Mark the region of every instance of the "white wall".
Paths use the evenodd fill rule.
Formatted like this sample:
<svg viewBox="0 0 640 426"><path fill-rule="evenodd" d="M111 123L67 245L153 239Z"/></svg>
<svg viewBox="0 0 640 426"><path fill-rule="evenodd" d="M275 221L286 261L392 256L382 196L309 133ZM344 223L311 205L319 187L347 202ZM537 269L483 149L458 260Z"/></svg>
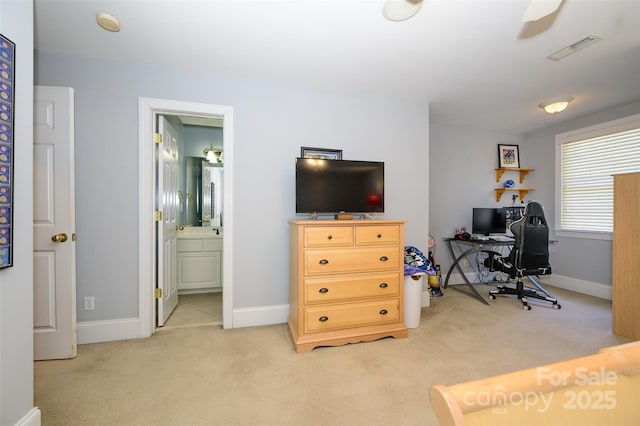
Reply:
<svg viewBox="0 0 640 426"><path fill-rule="evenodd" d="M498 144L511 144L522 145L522 135L484 132L471 129L455 128L432 123L431 128L429 157L430 161L429 171L431 184L429 189L430 205L430 219L429 228L436 241L435 260L440 264L444 275L452 263L443 238L453 237L457 228L464 226L471 233L472 207L499 207L512 205L510 195L505 193L500 202L496 202L495 188L497 188L495 168L498 167ZM526 147L521 146L520 158L523 167L536 167L528 160ZM527 186L536 187L536 175L527 176ZM517 182L517 176L506 175L500 180L513 179ZM537 191L531 195L538 196Z"/></svg>
<svg viewBox="0 0 640 426"><path fill-rule="evenodd" d="M436 238L438 245L436 259L442 266L445 274L452 262L441 238L453 236L456 227L471 226L471 208L476 207L497 207L510 205L511 200L508 194L503 195L502 201L496 204L494 188L499 187L500 183L496 183L494 170L497 166L497 144L519 144L521 166L536 169L526 177L524 186L534 188L525 199L542 202L551 229L550 238L558 240L558 244L550 246L550 260L554 273L553 282L570 289L602 297L610 297L611 275L611 241L556 237L553 231L555 207L555 135L561 133L635 114L640 113L640 102L634 102L576 119L560 122L524 135L495 134L465 129L452 128L431 124L430 149L430 231ZM517 174L512 177L517 184ZM506 174L500 181L507 179Z"/></svg>
<svg viewBox="0 0 640 426"><path fill-rule="evenodd" d="M39 411L33 407L33 320L32 225L33 221L32 168L33 54L33 1L17 1L0 0L0 32L16 44L16 66L15 93L16 97L14 158L14 252L14 266L0 271L0 425L12 425L22 421L26 424L39 424Z"/></svg>
<svg viewBox="0 0 640 426"><path fill-rule="evenodd" d="M278 86L263 82L238 80L138 64L125 64L78 57L37 52L36 84L69 86L75 88L76 122L76 192L78 247L77 297L95 296L96 311L78 310L78 322L137 317L137 290L138 210L137 108L138 96L234 106L234 262L234 309L289 304L288 219L295 216L294 160L303 146L343 149L344 159L385 161L386 197L386 218L407 219L406 242L425 249L428 232L428 107L426 103L415 104L348 93L334 93L307 88Z"/></svg>
<svg viewBox="0 0 640 426"><path fill-rule="evenodd" d="M551 238L558 240L558 244L553 249L552 256L554 273L585 281L611 286L612 274L612 241L565 237L557 237L553 231L555 224L554 216L555 212L555 138L556 134L562 133L640 113L640 101L623 105L593 114L540 129L525 135L525 143L536 165L536 175L539 179L537 192L543 197L547 219L551 226Z"/></svg>

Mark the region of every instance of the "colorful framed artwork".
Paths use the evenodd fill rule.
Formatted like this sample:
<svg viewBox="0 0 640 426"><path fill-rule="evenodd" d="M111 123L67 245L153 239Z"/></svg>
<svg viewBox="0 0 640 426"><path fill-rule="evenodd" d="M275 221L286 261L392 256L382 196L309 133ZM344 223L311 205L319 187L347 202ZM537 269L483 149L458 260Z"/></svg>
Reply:
<svg viewBox="0 0 640 426"><path fill-rule="evenodd" d="M508 145L498 144L499 162L499 168L520 168L519 151L519 145Z"/></svg>
<svg viewBox="0 0 640 426"><path fill-rule="evenodd" d="M342 150L319 148L301 147L301 157L304 158L322 159L333 160L342 160Z"/></svg>
<svg viewBox="0 0 640 426"><path fill-rule="evenodd" d="M0 269L13 266L13 255L12 244L14 239L13 230L13 189L14 165L13 161L14 143L14 123L15 97L14 93L15 81L15 45L12 41L0 34Z"/></svg>

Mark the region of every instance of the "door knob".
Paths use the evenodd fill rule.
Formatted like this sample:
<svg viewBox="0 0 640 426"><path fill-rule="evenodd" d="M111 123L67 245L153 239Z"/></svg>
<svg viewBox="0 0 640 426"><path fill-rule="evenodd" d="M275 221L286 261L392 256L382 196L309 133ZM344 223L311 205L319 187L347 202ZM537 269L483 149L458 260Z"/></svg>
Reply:
<svg viewBox="0 0 640 426"><path fill-rule="evenodd" d="M54 242L66 242L68 238L67 234L65 233L58 233L60 234L53 235L50 239Z"/></svg>

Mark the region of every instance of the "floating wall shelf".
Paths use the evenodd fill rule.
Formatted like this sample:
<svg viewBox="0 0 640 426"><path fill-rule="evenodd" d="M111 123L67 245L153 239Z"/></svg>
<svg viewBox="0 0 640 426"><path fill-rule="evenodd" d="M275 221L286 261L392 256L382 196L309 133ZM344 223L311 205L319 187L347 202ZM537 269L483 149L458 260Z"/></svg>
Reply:
<svg viewBox="0 0 640 426"><path fill-rule="evenodd" d="M522 185L527 174L534 171L534 169L528 168L495 168L496 174L496 182L500 182L500 180L504 173L512 171L519 172L519 181ZM499 202L501 198L505 191L514 191L519 193L520 200L523 201L528 192L535 190L531 188L496 188L496 202Z"/></svg>
<svg viewBox="0 0 640 426"><path fill-rule="evenodd" d="M496 193L496 202L499 202L502 196L505 191L512 191L519 192L519 195L521 202L527 194L529 192L534 190L535 189L527 188L497 188L495 189Z"/></svg>
<svg viewBox="0 0 640 426"><path fill-rule="evenodd" d="M520 183L523 183L525 178L528 173L534 171L534 169L526 168L497 168L496 171L496 182L499 182L504 172L509 171L518 171L520 176Z"/></svg>

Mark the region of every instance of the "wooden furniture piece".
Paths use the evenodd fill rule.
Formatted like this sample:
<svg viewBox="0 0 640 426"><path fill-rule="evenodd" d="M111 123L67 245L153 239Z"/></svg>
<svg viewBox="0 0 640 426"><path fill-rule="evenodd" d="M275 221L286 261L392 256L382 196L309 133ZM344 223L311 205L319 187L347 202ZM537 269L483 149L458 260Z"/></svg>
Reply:
<svg viewBox="0 0 640 426"><path fill-rule="evenodd" d="M528 168L496 168L496 182L499 182L501 177L505 172L512 171L519 172L519 182L521 185L524 181L527 174L534 171L534 169ZM496 188L496 202L499 202L501 198L505 191L514 191L519 193L520 200L523 201L528 192L535 190L531 188L502 188Z"/></svg>
<svg viewBox="0 0 640 426"><path fill-rule="evenodd" d="M506 425L628 425L637 424L640 417L640 406L637 402L637 390L640 385L640 341L601 349L596 354L451 386L435 385L430 388L430 402L441 426Z"/></svg>
<svg viewBox="0 0 640 426"><path fill-rule="evenodd" d="M407 330L404 324L403 297L404 267L404 221L394 220L290 220L290 302L289 327L297 352L307 352L318 346L333 346L374 340L384 337L402 338L407 336Z"/></svg>
<svg viewBox="0 0 640 426"><path fill-rule="evenodd" d="M616 175L614 177L614 218L612 262L612 330L614 334L635 340L640 340L640 217L640 172Z"/></svg>

